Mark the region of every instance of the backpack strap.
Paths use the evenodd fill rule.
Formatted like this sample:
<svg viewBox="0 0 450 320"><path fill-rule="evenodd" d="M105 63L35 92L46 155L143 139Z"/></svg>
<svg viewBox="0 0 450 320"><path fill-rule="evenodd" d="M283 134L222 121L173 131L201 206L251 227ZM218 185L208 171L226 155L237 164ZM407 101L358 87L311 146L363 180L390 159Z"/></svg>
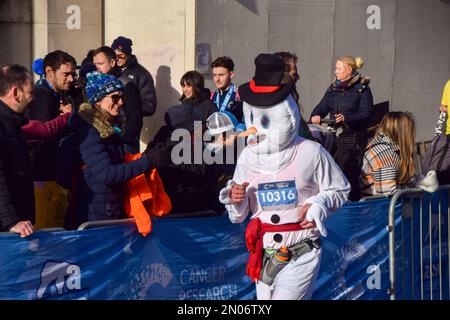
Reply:
<svg viewBox="0 0 450 320"><path fill-rule="evenodd" d="M450 140L450 136L445 136L446 141L444 146L444 150L443 153L440 158L437 165L436 171L440 171L444 160L449 148Z"/></svg>

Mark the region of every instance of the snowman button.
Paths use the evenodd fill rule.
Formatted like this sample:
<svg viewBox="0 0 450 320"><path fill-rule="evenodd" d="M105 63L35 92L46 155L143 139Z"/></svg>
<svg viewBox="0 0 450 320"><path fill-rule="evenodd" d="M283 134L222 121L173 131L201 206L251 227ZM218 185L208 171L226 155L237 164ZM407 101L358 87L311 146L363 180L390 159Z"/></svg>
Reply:
<svg viewBox="0 0 450 320"><path fill-rule="evenodd" d="M282 235L277 233L277 235L276 233L273 237L274 241L278 243L282 242L283 238L283 237Z"/></svg>
<svg viewBox="0 0 450 320"><path fill-rule="evenodd" d="M274 224L278 224L280 221L280 216L276 214L275 214L271 216L271 222Z"/></svg>

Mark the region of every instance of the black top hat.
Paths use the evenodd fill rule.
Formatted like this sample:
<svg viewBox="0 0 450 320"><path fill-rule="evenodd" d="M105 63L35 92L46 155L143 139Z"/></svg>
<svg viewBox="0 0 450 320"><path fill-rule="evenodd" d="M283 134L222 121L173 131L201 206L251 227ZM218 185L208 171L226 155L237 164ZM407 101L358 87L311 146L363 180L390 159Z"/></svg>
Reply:
<svg viewBox="0 0 450 320"><path fill-rule="evenodd" d="M284 63L281 57L271 54L259 54L255 60L256 70L252 81L245 83L239 87L239 94L242 100L252 105L259 106L270 106L275 105L286 99L286 98L291 92L293 85L292 83L284 84L280 84L284 73Z"/></svg>

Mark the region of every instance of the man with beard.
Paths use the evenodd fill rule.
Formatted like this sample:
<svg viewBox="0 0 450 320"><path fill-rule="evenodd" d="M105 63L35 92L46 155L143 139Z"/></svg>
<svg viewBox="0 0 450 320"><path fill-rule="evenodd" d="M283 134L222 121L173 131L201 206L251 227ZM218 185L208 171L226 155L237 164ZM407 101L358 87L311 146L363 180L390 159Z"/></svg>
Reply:
<svg viewBox="0 0 450 320"><path fill-rule="evenodd" d="M28 143L32 157L33 171L33 177L35 184L36 208L36 228L55 227L62 227L67 204L67 192L56 183L56 166L58 147L61 136L56 137L43 141L42 140L32 141ZM70 55L63 51L57 50L47 54L44 58L43 65L45 75L41 82L33 88L33 98L28 111L28 115L29 119L45 122L55 119L60 113L60 108L71 107L71 99L67 99L67 95L74 83L75 79L76 60Z"/></svg>
<svg viewBox="0 0 450 320"><path fill-rule="evenodd" d="M18 65L8 65L0 68L0 231L7 231L18 233L22 237L28 236L34 232L35 206L33 188L32 169L27 145L22 135L21 127L26 123L23 114L32 98L33 81L29 72L25 67Z"/></svg>

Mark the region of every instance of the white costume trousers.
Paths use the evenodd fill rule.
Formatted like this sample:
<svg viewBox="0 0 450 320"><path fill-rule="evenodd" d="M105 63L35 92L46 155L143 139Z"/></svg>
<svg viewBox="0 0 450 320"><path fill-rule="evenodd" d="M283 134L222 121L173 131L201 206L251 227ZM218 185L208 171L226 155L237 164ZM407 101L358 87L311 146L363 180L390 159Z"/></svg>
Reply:
<svg viewBox="0 0 450 320"><path fill-rule="evenodd" d="M315 281L319 273L321 256L322 252L321 248L317 249L313 248L314 249L300 257L295 261L292 261L279 272L275 279L273 284L269 286L260 281L256 284L257 300L307 300L311 298L314 289Z"/></svg>

